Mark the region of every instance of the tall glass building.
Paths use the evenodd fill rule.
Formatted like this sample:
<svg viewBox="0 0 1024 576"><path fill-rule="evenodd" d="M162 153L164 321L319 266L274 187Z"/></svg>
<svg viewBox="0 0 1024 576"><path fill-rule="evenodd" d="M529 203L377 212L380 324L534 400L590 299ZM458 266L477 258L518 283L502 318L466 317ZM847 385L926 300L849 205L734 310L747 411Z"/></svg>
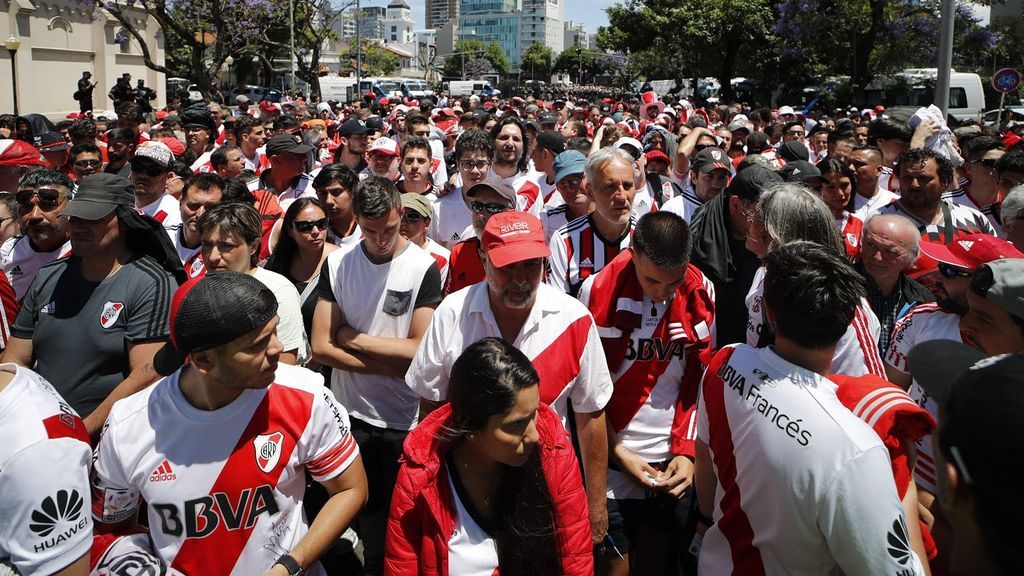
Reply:
<svg viewBox="0 0 1024 576"><path fill-rule="evenodd" d="M520 0L460 0L459 39L477 39L486 43L497 42L502 48L513 68L518 66L521 50L520 43L521 37Z"/></svg>

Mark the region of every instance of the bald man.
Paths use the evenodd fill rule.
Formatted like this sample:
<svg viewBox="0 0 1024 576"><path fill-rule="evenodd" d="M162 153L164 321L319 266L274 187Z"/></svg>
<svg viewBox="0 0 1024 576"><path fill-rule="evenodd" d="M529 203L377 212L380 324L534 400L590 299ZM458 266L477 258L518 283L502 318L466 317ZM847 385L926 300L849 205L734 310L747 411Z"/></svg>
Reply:
<svg viewBox="0 0 1024 576"><path fill-rule="evenodd" d="M856 266L867 282L867 298L882 327L879 343L880 352L884 357L894 323L914 306L923 302L931 302L936 299L924 286L907 276L904 271L912 266L918 256L920 235L915 224L907 218L899 215L876 215L868 220L863 229L861 241L861 262Z"/></svg>

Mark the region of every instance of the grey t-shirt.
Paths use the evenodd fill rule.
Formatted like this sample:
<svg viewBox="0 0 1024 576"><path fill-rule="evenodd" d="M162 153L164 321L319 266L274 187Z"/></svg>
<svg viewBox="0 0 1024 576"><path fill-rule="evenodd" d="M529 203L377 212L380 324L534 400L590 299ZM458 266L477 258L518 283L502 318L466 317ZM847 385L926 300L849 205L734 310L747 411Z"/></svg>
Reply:
<svg viewBox="0 0 1024 576"><path fill-rule="evenodd" d="M81 259L71 256L43 267L26 294L12 330L13 336L32 340L36 371L49 381L72 407L84 417L91 413L130 372L128 351L130 344L166 339L169 335L168 320L170 303L176 286L173 277L149 257L138 258L126 264L114 274L100 282L88 282L81 276Z"/></svg>

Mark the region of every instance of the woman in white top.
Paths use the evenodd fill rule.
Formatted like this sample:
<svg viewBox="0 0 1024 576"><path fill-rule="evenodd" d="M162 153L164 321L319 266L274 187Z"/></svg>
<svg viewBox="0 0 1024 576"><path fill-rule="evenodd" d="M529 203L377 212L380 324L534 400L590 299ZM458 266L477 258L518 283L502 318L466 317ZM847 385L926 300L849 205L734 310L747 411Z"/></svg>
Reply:
<svg viewBox="0 0 1024 576"><path fill-rule="evenodd" d="M230 270L252 275L268 287L277 296L279 323L277 332L285 351L281 356L281 362L296 364L307 356L307 342L300 309L299 294L290 281L282 275L257 266L262 238L261 216L257 210L248 204L230 202L211 207L199 219L199 229L202 236L201 255L206 271Z"/></svg>

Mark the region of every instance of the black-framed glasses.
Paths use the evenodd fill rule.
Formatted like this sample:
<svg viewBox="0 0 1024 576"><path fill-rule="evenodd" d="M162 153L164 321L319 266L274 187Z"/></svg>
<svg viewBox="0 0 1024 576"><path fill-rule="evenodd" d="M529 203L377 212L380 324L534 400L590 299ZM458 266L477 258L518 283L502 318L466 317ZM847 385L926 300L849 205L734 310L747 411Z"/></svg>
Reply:
<svg viewBox="0 0 1024 576"><path fill-rule="evenodd" d="M806 133L802 130L792 130L785 132L789 135L800 136L804 136L805 134Z"/></svg>
<svg viewBox="0 0 1024 576"><path fill-rule="evenodd" d="M498 214L510 210L510 208L506 205L498 203L485 203L477 201L473 201L470 206L475 213L483 213L485 212L490 215Z"/></svg>
<svg viewBox="0 0 1024 576"><path fill-rule="evenodd" d="M101 160L95 159L84 159L73 162L75 167L83 169L90 168L96 168L100 167L102 163Z"/></svg>
<svg viewBox="0 0 1024 576"><path fill-rule="evenodd" d="M168 169L159 165L154 162L144 161L140 162L138 161L130 162L132 172L136 172L141 174L145 174L151 177L155 177L165 173L169 170Z"/></svg>
<svg viewBox="0 0 1024 576"><path fill-rule="evenodd" d="M461 161L460 166L464 169L468 171L475 170L482 172L486 170L490 166L490 162L485 160L480 161Z"/></svg>
<svg viewBox="0 0 1024 576"><path fill-rule="evenodd" d="M939 262L938 266L938 270L941 276L948 279L959 278L973 278L973 272L966 269Z"/></svg>
<svg viewBox="0 0 1024 576"><path fill-rule="evenodd" d="M298 232L303 233L307 233L313 230L314 227L320 230L325 230L328 224L328 219L326 218L316 220L302 221L297 220L292 223L293 228Z"/></svg>
<svg viewBox="0 0 1024 576"><path fill-rule="evenodd" d="M19 205L27 209L34 196L36 198L39 207L44 210L51 210L59 206L63 199L63 193L58 190L50 188L39 188L37 189L21 189L16 192L15 198Z"/></svg>
<svg viewBox="0 0 1024 576"><path fill-rule="evenodd" d="M584 178L583 175L578 175L574 176L568 176L559 181L559 185L563 183L573 188L579 187L581 185Z"/></svg>
<svg viewBox="0 0 1024 576"><path fill-rule="evenodd" d="M417 212L410 210L406 210L402 215L402 221L408 222L414 224L419 223L423 218L421 214Z"/></svg>

